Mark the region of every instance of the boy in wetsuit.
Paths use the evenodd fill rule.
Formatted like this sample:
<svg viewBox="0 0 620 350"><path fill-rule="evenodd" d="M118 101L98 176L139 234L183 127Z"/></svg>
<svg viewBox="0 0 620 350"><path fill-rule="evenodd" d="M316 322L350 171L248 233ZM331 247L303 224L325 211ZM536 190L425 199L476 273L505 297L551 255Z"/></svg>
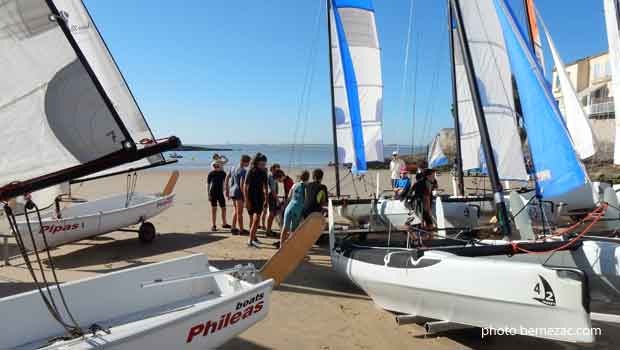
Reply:
<svg viewBox="0 0 620 350"><path fill-rule="evenodd" d="M328 195L328 191L326 186L321 183L324 174L321 169L317 168L318 169L313 170L312 175L313 182L308 183L306 186L306 194L304 202L303 217L305 218L310 214L314 212L322 212L323 207L327 204Z"/></svg>
<svg viewBox="0 0 620 350"><path fill-rule="evenodd" d="M227 224L226 205L224 194L224 181L226 177L226 173L223 171L222 166L219 162L212 162L212 171L208 173L207 182L207 187L209 200L211 204L212 231L217 231L216 220L217 222L217 206L219 206L221 210L222 224L223 222L222 228L231 228L231 226Z"/></svg>

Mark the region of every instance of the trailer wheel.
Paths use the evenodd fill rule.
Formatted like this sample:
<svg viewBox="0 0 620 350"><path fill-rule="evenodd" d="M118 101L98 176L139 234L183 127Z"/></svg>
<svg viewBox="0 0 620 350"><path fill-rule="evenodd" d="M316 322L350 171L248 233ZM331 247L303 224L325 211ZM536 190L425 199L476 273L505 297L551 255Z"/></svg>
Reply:
<svg viewBox="0 0 620 350"><path fill-rule="evenodd" d="M145 222L141 224L141 225L138 232L139 234L139 238L142 243L150 243L155 239L156 235L156 231L155 227L152 223L148 222Z"/></svg>

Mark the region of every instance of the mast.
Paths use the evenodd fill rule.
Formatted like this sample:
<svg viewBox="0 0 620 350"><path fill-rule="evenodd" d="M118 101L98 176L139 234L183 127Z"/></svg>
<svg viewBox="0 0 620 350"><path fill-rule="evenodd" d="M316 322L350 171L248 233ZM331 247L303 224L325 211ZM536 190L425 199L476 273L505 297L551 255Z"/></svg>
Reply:
<svg viewBox="0 0 620 350"><path fill-rule="evenodd" d="M526 27L528 35L530 45L530 49L534 52L535 48L534 35L532 31L531 21L532 19L532 15L536 16L534 15L536 14L531 14L529 10L529 0L523 0L525 16L526 20Z"/></svg>
<svg viewBox="0 0 620 350"><path fill-rule="evenodd" d="M499 227L505 237L511 236L511 229L505 204L503 198L502 187L496 165L495 159L481 102L480 93L477 86L473 67L472 58L467 39L467 35L464 29L462 15L460 9L459 0L450 0L454 17L456 21L458 37L460 40L464 64L472 97L474 110L480 134L481 142L484 152L488 171L493 193L493 197L498 219Z"/></svg>
<svg viewBox="0 0 620 350"><path fill-rule="evenodd" d="M333 70L332 43L332 33L330 12L331 8L331 0L326 0L326 10L327 8L326 16L327 20L328 42L329 71L330 80L330 88L332 123L333 149L334 164L336 185L336 195L339 199L341 195L339 169L338 142L337 138L335 100L334 93Z"/></svg>
<svg viewBox="0 0 620 350"><path fill-rule="evenodd" d="M450 0L448 0L447 13L448 11L448 22L449 42L451 62L452 92L453 103L452 110L456 142L456 161L455 163L456 167L457 187L458 191L457 195L462 196L465 194L464 187L464 179L462 161L462 153L460 139L461 138L460 131L460 125L458 109L458 95L456 83L455 57L453 31L452 24L453 20L452 9L450 5Z"/></svg>

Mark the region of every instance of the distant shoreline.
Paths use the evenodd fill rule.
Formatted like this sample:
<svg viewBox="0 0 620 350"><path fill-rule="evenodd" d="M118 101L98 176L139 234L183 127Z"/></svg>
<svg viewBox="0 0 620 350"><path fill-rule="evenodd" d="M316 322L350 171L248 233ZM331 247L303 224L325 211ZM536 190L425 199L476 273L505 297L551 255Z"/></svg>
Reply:
<svg viewBox="0 0 620 350"><path fill-rule="evenodd" d="M215 148L202 146L192 145L182 145L175 149L177 151L233 151L233 149L231 148Z"/></svg>

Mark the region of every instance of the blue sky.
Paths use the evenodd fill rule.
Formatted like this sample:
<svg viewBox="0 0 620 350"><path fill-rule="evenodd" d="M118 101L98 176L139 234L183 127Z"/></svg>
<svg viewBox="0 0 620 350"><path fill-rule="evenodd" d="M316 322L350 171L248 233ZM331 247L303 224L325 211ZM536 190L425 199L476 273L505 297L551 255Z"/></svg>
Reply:
<svg viewBox="0 0 620 350"><path fill-rule="evenodd" d="M157 136L177 135L186 143L214 144L224 143L331 143L329 81L324 0L243 0L239 1L183 0L176 2L153 0L84 0ZM416 144L426 143L439 128L453 126L449 108L451 101L446 15L446 2L442 0L413 0L414 12L413 43L410 54L409 71L411 75L417 70L417 76L410 77L405 94L402 89L410 0L374 0L379 37L382 48L382 68L384 84L384 139L386 143L412 144L412 136ZM607 50L602 0L538 0L537 4L565 62ZM300 102L307 75L310 70L309 98L301 108ZM522 15L522 0L508 0L518 14Z"/></svg>

